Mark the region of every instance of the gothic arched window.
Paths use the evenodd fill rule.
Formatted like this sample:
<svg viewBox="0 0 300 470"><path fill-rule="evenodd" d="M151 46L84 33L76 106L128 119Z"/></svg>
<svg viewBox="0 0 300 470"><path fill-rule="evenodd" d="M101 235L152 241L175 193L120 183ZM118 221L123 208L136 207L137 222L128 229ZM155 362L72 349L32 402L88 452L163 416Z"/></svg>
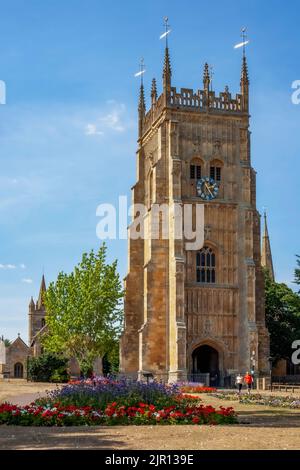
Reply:
<svg viewBox="0 0 300 470"><path fill-rule="evenodd" d="M41 321L41 327L43 328L44 327L46 322L45 323L45 318L42 318Z"/></svg>
<svg viewBox="0 0 300 470"><path fill-rule="evenodd" d="M201 179L201 164L200 164L196 162L192 162L192 164L190 166L190 179L194 180L197 179Z"/></svg>
<svg viewBox="0 0 300 470"><path fill-rule="evenodd" d="M202 283L216 283L216 258L215 254L212 249L206 246L201 249L196 255L196 276L197 282Z"/></svg>
<svg viewBox="0 0 300 470"><path fill-rule="evenodd" d="M215 181L220 182L222 178L222 171L223 163L221 160L217 159L214 160L210 162L210 177L215 180Z"/></svg>
<svg viewBox="0 0 300 470"><path fill-rule="evenodd" d="M216 181L221 181L221 167L210 166L210 177Z"/></svg>
<svg viewBox="0 0 300 470"><path fill-rule="evenodd" d="M196 157L195 157L190 161L189 168L189 175L187 175L189 178L190 192L190 196L194 197L197 196L197 181L201 179L203 175L202 172L203 166L203 162L200 158Z"/></svg>

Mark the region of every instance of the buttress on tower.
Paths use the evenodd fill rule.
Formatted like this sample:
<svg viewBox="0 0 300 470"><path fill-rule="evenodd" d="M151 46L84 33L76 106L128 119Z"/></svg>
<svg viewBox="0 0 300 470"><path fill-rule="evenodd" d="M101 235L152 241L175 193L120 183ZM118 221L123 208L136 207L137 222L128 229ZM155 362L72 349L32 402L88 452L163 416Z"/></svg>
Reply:
<svg viewBox="0 0 300 470"><path fill-rule="evenodd" d="M129 227L128 273L125 279L125 325L121 340L121 373L141 375L146 372L174 381L204 373L216 377L220 386L228 374L249 370L255 365L255 372L261 374L269 373L269 335L265 325L264 280L261 264L260 231L260 216L256 207L256 173L251 165L249 121L249 83L246 57L243 55L240 93L233 96L227 87L217 96L212 88L209 66L205 63L202 90L195 91L183 87L179 92L171 83L171 69L168 45L166 43L163 72L163 92L158 98L155 80L152 80L151 107L146 113L143 82L141 84L139 106L139 132L137 156L137 181L132 189L133 205L143 204L148 208L143 220L144 237L138 238L130 236L135 224L135 217ZM154 222L153 204L167 204L171 210L175 203L193 205L193 218L197 204L204 205L204 247L198 250L186 250L186 239L178 240L174 234L174 218L170 209L168 221L169 229L168 239L151 237L151 227ZM217 185L217 197L203 194L198 190L204 180L210 194Z"/></svg>

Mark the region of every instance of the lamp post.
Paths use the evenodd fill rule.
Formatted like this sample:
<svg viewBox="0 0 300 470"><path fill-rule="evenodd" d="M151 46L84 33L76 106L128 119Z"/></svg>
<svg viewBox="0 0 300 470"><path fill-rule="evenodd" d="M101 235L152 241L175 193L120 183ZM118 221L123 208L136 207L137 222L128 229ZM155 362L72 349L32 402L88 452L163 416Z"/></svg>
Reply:
<svg viewBox="0 0 300 470"><path fill-rule="evenodd" d="M269 363L270 377L270 391L272 391L272 371L273 357L270 356L268 359Z"/></svg>
<svg viewBox="0 0 300 470"><path fill-rule="evenodd" d="M253 389L254 387L254 383L255 367L256 363L255 356L255 350L252 350L251 358L250 363L251 361L251 375L253 379Z"/></svg>

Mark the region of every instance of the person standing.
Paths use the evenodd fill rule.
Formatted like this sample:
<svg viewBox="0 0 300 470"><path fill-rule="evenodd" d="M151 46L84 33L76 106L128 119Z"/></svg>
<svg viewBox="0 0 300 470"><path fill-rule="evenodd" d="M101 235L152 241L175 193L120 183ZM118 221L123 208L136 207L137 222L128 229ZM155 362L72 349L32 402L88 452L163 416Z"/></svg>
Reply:
<svg viewBox="0 0 300 470"><path fill-rule="evenodd" d="M246 383L248 391L248 394L252 393L251 392L252 385L253 381L253 379L250 373L247 371L245 376L244 377L244 382Z"/></svg>
<svg viewBox="0 0 300 470"><path fill-rule="evenodd" d="M240 396L241 392L243 383L243 378L241 374L239 372L236 377L236 379L235 383L238 389L238 393Z"/></svg>

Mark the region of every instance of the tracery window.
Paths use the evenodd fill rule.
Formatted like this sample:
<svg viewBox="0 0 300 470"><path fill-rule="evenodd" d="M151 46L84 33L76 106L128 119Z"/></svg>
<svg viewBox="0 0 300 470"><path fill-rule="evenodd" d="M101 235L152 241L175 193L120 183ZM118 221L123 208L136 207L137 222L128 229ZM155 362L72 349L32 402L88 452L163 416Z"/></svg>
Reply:
<svg viewBox="0 0 300 470"><path fill-rule="evenodd" d="M196 276L197 282L202 283L216 283L216 258L215 254L211 248L204 246L196 255Z"/></svg>

